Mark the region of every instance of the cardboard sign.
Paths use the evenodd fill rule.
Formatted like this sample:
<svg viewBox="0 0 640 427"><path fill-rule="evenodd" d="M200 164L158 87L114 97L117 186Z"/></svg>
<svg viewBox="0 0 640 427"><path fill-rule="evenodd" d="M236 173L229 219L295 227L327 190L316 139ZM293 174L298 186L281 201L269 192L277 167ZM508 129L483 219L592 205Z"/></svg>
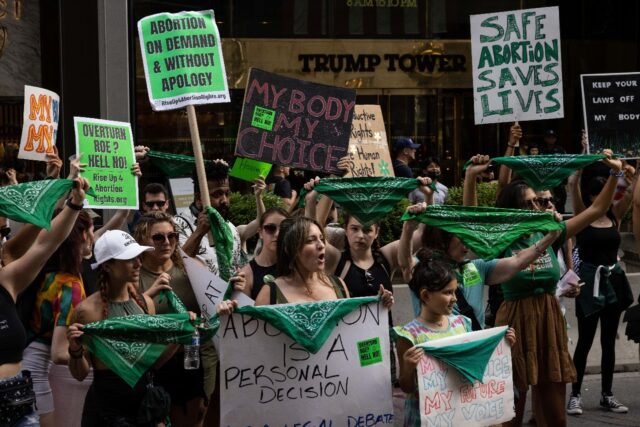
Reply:
<svg viewBox="0 0 640 427"><path fill-rule="evenodd" d="M194 200L194 186L192 178L173 178L169 180L172 196L177 216L189 210L189 207Z"/></svg>
<svg viewBox="0 0 640 427"><path fill-rule="evenodd" d="M97 194L95 198L89 197L86 207L93 208L128 209L138 209L138 180L131 170L135 160L131 127L130 123L80 117L74 117L76 153L82 154L81 162L88 164L81 176L87 179Z"/></svg>
<svg viewBox="0 0 640 427"><path fill-rule="evenodd" d="M322 85L282 76L254 68L250 72L246 89L240 125L236 145L236 155L294 168L327 172L339 172L336 166L339 159L346 155L351 128L351 124L356 95L355 90Z"/></svg>
<svg viewBox="0 0 640 427"><path fill-rule="evenodd" d="M189 105L230 102L226 76L219 34L216 24L213 10L196 12L162 13L148 16L138 21L138 32L149 98L152 107L155 111L176 109Z"/></svg>
<svg viewBox="0 0 640 427"><path fill-rule="evenodd" d="M55 93L45 89L25 85L24 90L24 101L23 126L19 151L18 158L32 160L47 161L46 154L54 154L54 149L56 142L59 114L60 97Z"/></svg>
<svg viewBox="0 0 640 427"><path fill-rule="evenodd" d="M232 168L229 173L229 177L234 177L245 181L252 182L261 177L265 180L272 168L272 164L267 163L251 159L237 157Z"/></svg>
<svg viewBox="0 0 640 427"><path fill-rule="evenodd" d="M340 321L323 346L316 354L312 354L276 328L264 321L236 313L222 318L218 333L220 354L221 426L326 426L393 425L394 421L391 390L389 349L388 312L379 301L359 306Z"/></svg>
<svg viewBox="0 0 640 427"><path fill-rule="evenodd" d="M354 109L349 146L349 153L350 159L349 170L345 176L350 177L394 176L382 113L379 105L356 105Z"/></svg>
<svg viewBox="0 0 640 427"><path fill-rule="evenodd" d="M503 338L494 351L486 367L482 383L476 381L472 384L462 377L456 369L426 354L416 368L417 372L421 420L423 426L438 426L442 425L463 426L488 426L508 421L515 417L512 372L511 349ZM432 341L429 344L435 347L440 347L485 339L494 334L502 333L507 327L500 327L458 335Z"/></svg>
<svg viewBox="0 0 640 427"><path fill-rule="evenodd" d="M588 134L589 145L588 152L593 153L600 153L603 149L608 148L627 157L640 157L640 93L640 73L619 73L615 74L593 74L581 75L584 118L585 128Z"/></svg>
<svg viewBox="0 0 640 427"><path fill-rule="evenodd" d="M209 319L216 313L216 306L221 302L229 285L216 275L210 272L209 269L198 261L188 256L182 252L181 253L186 271L194 293L200 307L202 318Z"/></svg>
<svg viewBox="0 0 640 427"><path fill-rule="evenodd" d="M476 15L470 15L471 30L475 124L562 118L564 114L563 109L563 97L559 16L558 7L541 8Z"/></svg>

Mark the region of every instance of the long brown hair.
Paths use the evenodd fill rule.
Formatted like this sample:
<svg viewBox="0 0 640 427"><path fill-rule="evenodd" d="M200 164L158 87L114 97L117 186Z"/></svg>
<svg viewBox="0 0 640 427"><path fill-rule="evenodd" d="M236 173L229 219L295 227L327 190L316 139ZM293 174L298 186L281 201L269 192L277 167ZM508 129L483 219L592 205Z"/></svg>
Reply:
<svg viewBox="0 0 640 427"><path fill-rule="evenodd" d="M85 240L86 234L94 223L87 212L83 210L79 214L71 231L68 236L61 244L51 257L50 260L57 264L56 269L63 272L77 276L81 276L82 272L82 263L83 257L82 255L83 245L86 244Z"/></svg>
<svg viewBox="0 0 640 427"><path fill-rule="evenodd" d="M153 225L165 222L171 224L174 232L178 232L177 226L174 222L171 215L160 212L148 212L141 216L140 220L137 225L133 237L139 244L143 244L143 241L151 239L150 232ZM176 248L171 255L171 259L174 265L184 271L184 263L179 250L179 244L176 244ZM141 256L141 260L143 260L149 254L143 253Z"/></svg>

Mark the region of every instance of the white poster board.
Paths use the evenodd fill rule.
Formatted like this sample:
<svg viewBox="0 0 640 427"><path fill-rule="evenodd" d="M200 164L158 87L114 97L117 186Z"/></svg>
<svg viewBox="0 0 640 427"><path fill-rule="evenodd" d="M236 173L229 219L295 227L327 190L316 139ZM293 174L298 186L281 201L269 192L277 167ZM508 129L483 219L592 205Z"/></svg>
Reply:
<svg viewBox="0 0 640 427"><path fill-rule="evenodd" d="M194 184L192 178L171 178L169 182L172 196L176 212L176 215L181 215L189 211L189 207L194 200Z"/></svg>
<svg viewBox="0 0 640 427"><path fill-rule="evenodd" d="M59 115L60 97L54 92L41 88L25 85L24 90L24 103L23 126L19 151L18 158L23 159L42 161L47 161L46 154L54 154L54 148L56 143Z"/></svg>
<svg viewBox="0 0 640 427"><path fill-rule="evenodd" d="M199 261L186 255L183 251L181 253L186 271L193 291L196 297L203 318L208 319L215 315L216 311L216 307L222 300L228 286L221 278L211 272Z"/></svg>
<svg viewBox="0 0 640 427"><path fill-rule="evenodd" d="M484 372L483 383L477 381L470 383L454 368L426 354L416 368L417 372L421 420L423 426L488 426L508 421L515 417L512 373L511 350L504 337L494 351ZM498 327L439 339L429 343L433 347L441 347L484 339L503 332L507 327Z"/></svg>
<svg viewBox="0 0 640 427"><path fill-rule="evenodd" d="M261 426L314 426L335 427L367 425L394 425L390 371L388 317L388 311L379 301L363 305L343 317L320 350L313 355L276 328L261 320L237 313L222 317L218 334L220 345L221 426Z"/></svg>
<svg viewBox="0 0 640 427"><path fill-rule="evenodd" d="M475 15L470 16L473 71L474 110L475 124L493 123L560 118L564 117L559 14L558 7L539 8Z"/></svg>

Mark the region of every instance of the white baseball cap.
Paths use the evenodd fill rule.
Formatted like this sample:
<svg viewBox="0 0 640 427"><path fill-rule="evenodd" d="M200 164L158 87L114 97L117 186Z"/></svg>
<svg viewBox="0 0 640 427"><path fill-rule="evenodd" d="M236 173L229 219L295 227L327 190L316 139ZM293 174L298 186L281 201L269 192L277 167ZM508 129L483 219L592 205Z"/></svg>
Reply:
<svg viewBox="0 0 640 427"><path fill-rule="evenodd" d="M109 230L102 235L96 242L93 251L97 262L91 264L91 268L95 270L98 266L111 259L124 260L128 260L136 257L144 252L154 250L154 247L139 245L132 236L125 232L120 230Z"/></svg>

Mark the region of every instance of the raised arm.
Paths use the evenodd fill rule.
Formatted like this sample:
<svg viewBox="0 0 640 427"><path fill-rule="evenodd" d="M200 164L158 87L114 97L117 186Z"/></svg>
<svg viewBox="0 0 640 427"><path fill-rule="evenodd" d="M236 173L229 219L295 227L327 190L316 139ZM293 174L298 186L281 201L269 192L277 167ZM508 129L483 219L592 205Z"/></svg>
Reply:
<svg viewBox="0 0 640 427"><path fill-rule="evenodd" d="M238 226L238 230L240 235L242 244L255 235L259 230L259 225L260 219L266 210L262 196L263 193L266 186L265 182L263 178L259 178L254 181L253 185L255 200L256 198L256 218L247 224Z"/></svg>
<svg viewBox="0 0 640 427"><path fill-rule="evenodd" d="M418 222L413 220L404 221L402 232L399 241L397 253L397 263L403 274L403 278L408 281L411 277L411 273L414 263L413 254L416 241L414 237L416 230L418 230L419 226ZM427 206L427 202L425 202L407 207L407 212L412 213L419 213L424 212Z"/></svg>
<svg viewBox="0 0 640 427"><path fill-rule="evenodd" d="M637 247L637 252L640 253L640 185L635 185L633 192L633 203L632 222L633 232L635 239Z"/></svg>
<svg viewBox="0 0 640 427"><path fill-rule="evenodd" d="M522 137L522 130L518 122L515 122L510 129L509 139L507 145L504 155L506 157L512 156L516 155L515 151L517 147L519 147L520 140ZM504 187L509 184L511 180L512 170L508 167L502 164L499 169L498 180L497 195Z"/></svg>
<svg viewBox="0 0 640 427"><path fill-rule="evenodd" d="M42 229L32 224L24 224L17 233L2 246L2 264L5 266L23 256L30 247L32 246Z"/></svg>
<svg viewBox="0 0 640 427"><path fill-rule="evenodd" d="M463 206L478 206L477 197L477 176L488 168L490 164L490 160L489 156L477 154L471 158L472 164L467 168L463 188Z"/></svg>
<svg viewBox="0 0 640 427"><path fill-rule="evenodd" d="M608 157L602 161L610 167L612 175L611 174L602 190L592 204L581 213L565 221L566 227L566 240L574 236L583 229L606 213L610 206L617 186L617 176L622 170L622 162L617 159L613 159L613 154L611 150L607 149L602 153Z"/></svg>
<svg viewBox="0 0 640 427"><path fill-rule="evenodd" d="M626 192L621 200L613 206L612 210L619 224L621 223L626 213L630 207L632 203L632 196L634 189L637 184L637 179L636 170L630 165L625 165L623 169L625 175L624 176L627 186Z"/></svg>
<svg viewBox="0 0 640 427"><path fill-rule="evenodd" d="M568 182L571 193L573 211L574 215L577 215L584 211L586 208L582 199L581 191L580 186L582 170L577 171L569 177Z"/></svg>

